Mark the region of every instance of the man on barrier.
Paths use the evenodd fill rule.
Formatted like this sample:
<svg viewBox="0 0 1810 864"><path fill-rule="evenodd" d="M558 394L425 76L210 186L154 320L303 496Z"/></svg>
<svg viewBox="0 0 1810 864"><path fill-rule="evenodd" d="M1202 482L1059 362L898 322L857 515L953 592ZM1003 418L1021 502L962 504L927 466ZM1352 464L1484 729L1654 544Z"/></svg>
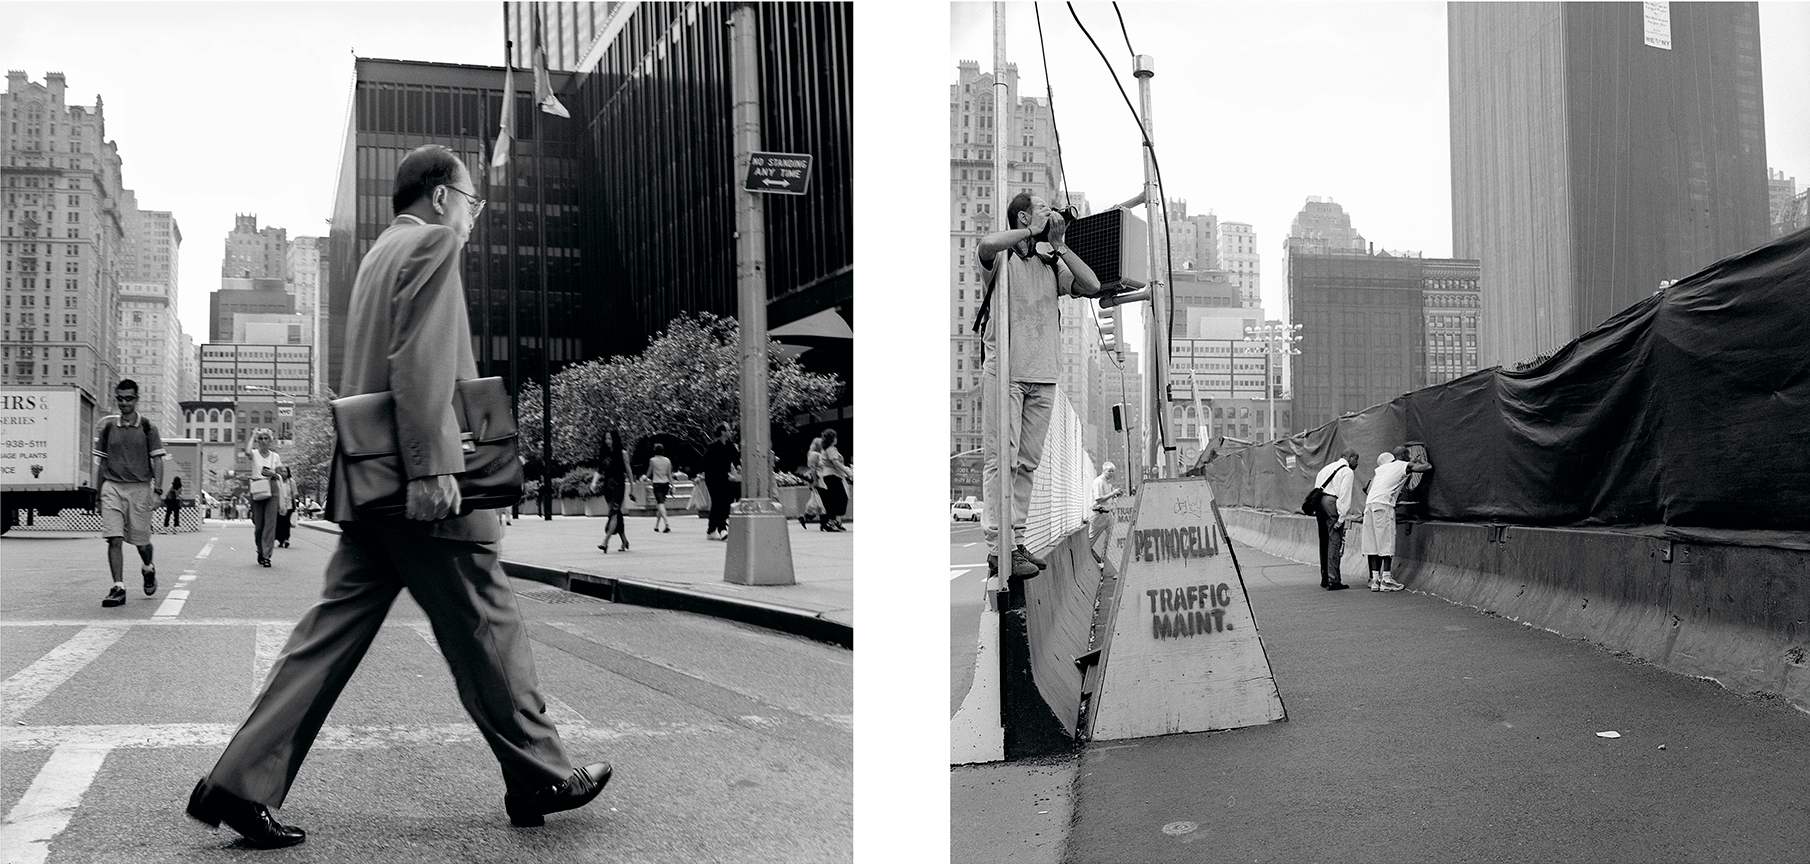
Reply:
<svg viewBox="0 0 1810 864"><path fill-rule="evenodd" d="M984 537L990 548L997 544L999 511L1009 504L1015 537L1024 535L1033 482L1052 415L1060 366L1060 334L1057 299L1060 295L1093 296L1100 291L1099 280L1091 268L1064 243L1067 220L1042 198L1022 192L1012 199L1006 211L1008 229L985 236L979 243L978 258L986 294L973 328L982 333L984 403L993 400L998 373L998 336L991 311L998 277L996 259L1003 257L1008 283L1010 364L1007 370L1011 403L1005 447L1013 453L1011 501L985 508ZM996 405L983 405L983 488L991 496L998 487L1001 457ZM1018 578L1034 577L1045 566L1019 542L1011 553L1010 574ZM998 573L997 553L988 553L989 573Z"/></svg>

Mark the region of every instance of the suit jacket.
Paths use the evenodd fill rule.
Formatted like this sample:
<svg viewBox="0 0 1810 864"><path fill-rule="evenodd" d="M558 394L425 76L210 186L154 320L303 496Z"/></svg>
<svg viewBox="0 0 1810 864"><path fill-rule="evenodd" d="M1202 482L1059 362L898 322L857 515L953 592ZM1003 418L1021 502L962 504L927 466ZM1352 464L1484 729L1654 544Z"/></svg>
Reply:
<svg viewBox="0 0 1810 864"><path fill-rule="evenodd" d="M378 238L362 260L349 303L340 397L390 390L394 399L398 442L408 479L464 472L464 460L453 402L455 380L477 378L461 274L461 242L453 229L399 216ZM487 541L501 540L501 526L492 512L482 511L434 522L356 517L346 496L337 492L343 485L337 452L329 486L328 517L337 522L356 521L389 529L444 538Z"/></svg>

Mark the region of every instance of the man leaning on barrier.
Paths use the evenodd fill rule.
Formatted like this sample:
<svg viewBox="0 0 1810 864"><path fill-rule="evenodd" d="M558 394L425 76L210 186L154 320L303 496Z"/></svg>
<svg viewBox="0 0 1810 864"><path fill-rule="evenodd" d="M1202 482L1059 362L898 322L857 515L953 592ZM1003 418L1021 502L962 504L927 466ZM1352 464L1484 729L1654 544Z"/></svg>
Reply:
<svg viewBox="0 0 1810 864"><path fill-rule="evenodd" d="M986 296L974 326L983 333L983 487L990 495L997 487L1000 462L996 408L984 403L992 399L998 370L998 336L990 313L996 281L995 259L1004 251L1010 307L1009 374L1011 404L1007 446L1014 451L1011 503L1014 536L1023 537L1033 482L1051 418L1060 367L1060 335L1057 298L1063 294L1091 297L1099 292L1099 281L1092 269L1064 243L1067 220L1040 197L1022 192L1012 199L1006 211L1008 229L988 235L980 241L978 255ZM1034 577L1044 566L1020 542L1012 552L1011 575L1020 578ZM990 548L997 543L999 505L985 508L984 536ZM988 554L990 572L998 572L997 553Z"/></svg>

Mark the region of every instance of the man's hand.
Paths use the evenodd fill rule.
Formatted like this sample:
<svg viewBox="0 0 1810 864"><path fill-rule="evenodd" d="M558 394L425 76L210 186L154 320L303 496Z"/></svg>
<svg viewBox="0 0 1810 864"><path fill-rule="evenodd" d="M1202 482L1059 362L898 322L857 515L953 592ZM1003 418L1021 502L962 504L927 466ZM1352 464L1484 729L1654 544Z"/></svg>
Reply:
<svg viewBox="0 0 1810 864"><path fill-rule="evenodd" d="M1033 237L1043 233L1044 229L1050 222L1051 217L1054 215L1053 211L1045 210L1041 212L1034 212L1030 213L1028 229L1029 229Z"/></svg>
<svg viewBox="0 0 1810 864"><path fill-rule="evenodd" d="M435 475L411 479L408 483L406 513L407 519L419 521L436 521L457 515L462 503L462 497L454 475Z"/></svg>
<svg viewBox="0 0 1810 864"><path fill-rule="evenodd" d="M1066 221L1059 212L1051 210L1049 214L1048 223L1049 228L1048 241L1054 245L1061 246L1066 230Z"/></svg>

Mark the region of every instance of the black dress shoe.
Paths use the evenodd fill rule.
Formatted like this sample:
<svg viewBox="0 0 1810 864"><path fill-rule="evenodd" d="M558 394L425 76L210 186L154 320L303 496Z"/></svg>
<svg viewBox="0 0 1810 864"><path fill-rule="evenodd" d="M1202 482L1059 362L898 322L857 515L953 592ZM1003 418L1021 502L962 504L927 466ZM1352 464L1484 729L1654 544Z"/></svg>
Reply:
<svg viewBox="0 0 1810 864"><path fill-rule="evenodd" d="M288 847L305 841L305 831L301 828L281 825L270 814L264 805L242 799L222 790L209 788L204 777L193 790L187 809L188 816L215 828L223 821L240 834L253 846L265 849Z"/></svg>
<svg viewBox="0 0 1810 864"><path fill-rule="evenodd" d="M1350 587L1341 581L1334 581L1327 585L1327 590L1344 590Z"/></svg>
<svg viewBox="0 0 1810 864"><path fill-rule="evenodd" d="M520 827L535 827L543 825L545 814L579 808L593 800L612 776L613 771L609 762L598 762L574 770L571 776L561 784L547 787L536 792L519 794L511 793L505 795L505 806L513 825Z"/></svg>

